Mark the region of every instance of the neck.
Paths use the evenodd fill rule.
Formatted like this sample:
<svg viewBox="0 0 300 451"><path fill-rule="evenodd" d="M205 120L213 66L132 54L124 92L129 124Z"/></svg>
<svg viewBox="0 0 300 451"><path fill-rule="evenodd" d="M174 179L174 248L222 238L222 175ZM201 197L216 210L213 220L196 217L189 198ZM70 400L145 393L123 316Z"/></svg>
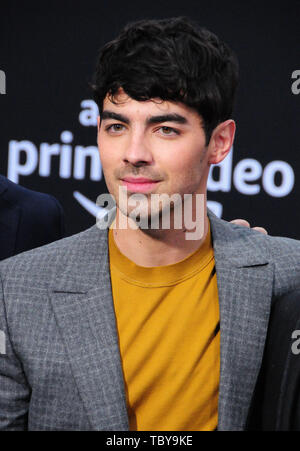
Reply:
<svg viewBox="0 0 300 451"><path fill-rule="evenodd" d="M133 219L128 218L128 226L126 229L118 227L122 213L117 206L115 221L113 225L113 234L115 242L122 254L135 263L140 266L149 267L162 266L176 263L182 260L197 250L205 240L208 230L208 219L206 211L206 198L203 207L200 218L196 215L197 226L192 229L187 229L183 227L179 229L175 228L163 229L143 229L130 227L130 223Z"/></svg>

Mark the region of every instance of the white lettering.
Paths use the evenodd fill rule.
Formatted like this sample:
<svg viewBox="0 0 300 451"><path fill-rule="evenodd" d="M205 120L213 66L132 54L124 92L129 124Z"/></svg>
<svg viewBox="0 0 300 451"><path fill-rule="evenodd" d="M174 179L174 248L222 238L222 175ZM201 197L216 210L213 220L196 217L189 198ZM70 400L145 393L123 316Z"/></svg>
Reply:
<svg viewBox="0 0 300 451"><path fill-rule="evenodd" d="M296 79L297 80L293 82L291 86L292 93L296 95L300 93L300 70L294 70L292 74L292 79Z"/></svg>
<svg viewBox="0 0 300 451"><path fill-rule="evenodd" d="M294 330L291 337L292 339L296 339L296 340L292 345L291 349L293 354L295 355L299 355L300 354L300 350L298 346L300 345L300 330Z"/></svg>
<svg viewBox="0 0 300 451"><path fill-rule="evenodd" d="M19 175L28 175L32 173L36 168L38 163L38 153L37 149L34 144L29 141L17 141L13 140L9 141L8 162L8 171L7 175L10 180L16 183L20 182L19 181ZM21 152L25 152L26 156L26 159L25 163L21 164Z"/></svg>
<svg viewBox="0 0 300 451"><path fill-rule="evenodd" d="M184 225L187 230L192 230L197 229L193 232L185 232L185 236L186 240L200 240L203 236L204 232L205 206L205 198L204 194L197 193L195 201L196 201L196 218L194 222L192 218L193 210L192 206L193 198L192 194L184 194Z"/></svg>
<svg viewBox="0 0 300 451"><path fill-rule="evenodd" d="M92 100L90 99L86 99L88 100L83 100L80 105L84 109L80 112L79 117L79 121L82 125L87 126L97 126L97 118L99 114L98 108L96 103Z"/></svg>
<svg viewBox="0 0 300 451"><path fill-rule="evenodd" d="M262 182L264 189L270 196L277 197L283 197L288 195L292 190L294 186L295 177L294 172L291 166L287 162L276 160L269 163L265 168L263 176ZM278 171L282 177L282 181L280 186L275 186L275 175Z"/></svg>
<svg viewBox="0 0 300 451"><path fill-rule="evenodd" d="M261 176L262 172L262 166L257 160L253 159L244 159L239 162L236 166L234 171L233 178L234 184L237 190L244 194L249 195L254 195L260 193L260 185L256 184L249 185L247 182L257 180Z"/></svg>
<svg viewBox="0 0 300 451"><path fill-rule="evenodd" d="M61 146L60 155L60 163L59 174L61 178L70 178L71 176L72 162L72 147L68 145L63 145ZM68 144L72 142L73 138L73 134L69 131L66 130L61 133L61 139L63 143Z"/></svg>
<svg viewBox="0 0 300 451"><path fill-rule="evenodd" d="M0 331L0 354L6 354L6 339L5 332L1 330Z"/></svg>
<svg viewBox="0 0 300 451"><path fill-rule="evenodd" d="M116 204L114 197L114 196L109 193L102 193L102 194L98 196L96 201L96 205L99 210L96 217L96 224L99 229L104 229L108 228L111 222L111 218L114 213L114 208ZM127 227L121 227L125 229Z"/></svg>
<svg viewBox="0 0 300 451"><path fill-rule="evenodd" d="M6 94L6 75L4 71L0 70L0 93L1 95Z"/></svg>
<svg viewBox="0 0 300 451"><path fill-rule="evenodd" d="M59 144L58 144L41 143L40 148L40 154L39 171L39 175L45 177L49 177L51 172L51 162L52 156L57 155L59 155L60 151L60 147Z"/></svg>
<svg viewBox="0 0 300 451"><path fill-rule="evenodd" d="M97 146L89 146L85 148L81 146L76 146L75 149L74 175L74 179L84 179L85 177L86 165L86 161L87 157L91 157L90 178L94 181L98 181L102 179L102 168L98 150Z"/></svg>

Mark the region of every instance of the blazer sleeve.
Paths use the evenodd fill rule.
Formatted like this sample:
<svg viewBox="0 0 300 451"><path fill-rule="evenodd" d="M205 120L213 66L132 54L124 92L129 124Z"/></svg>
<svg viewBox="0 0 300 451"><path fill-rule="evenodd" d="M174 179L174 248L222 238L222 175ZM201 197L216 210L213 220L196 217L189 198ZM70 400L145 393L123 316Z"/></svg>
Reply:
<svg viewBox="0 0 300 451"><path fill-rule="evenodd" d="M28 384L21 364L14 351L12 344L10 340L9 329L7 322L2 280L0 286L0 430L11 431L24 431L28 429L28 413L30 394L30 388Z"/></svg>

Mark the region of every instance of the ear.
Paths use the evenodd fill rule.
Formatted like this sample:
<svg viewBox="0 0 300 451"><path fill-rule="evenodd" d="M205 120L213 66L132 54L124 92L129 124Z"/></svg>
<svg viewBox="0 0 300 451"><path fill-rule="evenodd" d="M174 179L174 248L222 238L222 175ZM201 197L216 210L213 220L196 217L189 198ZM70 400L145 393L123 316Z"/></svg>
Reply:
<svg viewBox="0 0 300 451"><path fill-rule="evenodd" d="M100 122L100 116L97 116L97 128L99 132Z"/></svg>
<svg viewBox="0 0 300 451"><path fill-rule="evenodd" d="M236 127L235 122L231 119L221 123L214 129L208 146L210 156L208 160L209 164L217 164L221 162L226 157L230 150L232 146L234 139Z"/></svg>

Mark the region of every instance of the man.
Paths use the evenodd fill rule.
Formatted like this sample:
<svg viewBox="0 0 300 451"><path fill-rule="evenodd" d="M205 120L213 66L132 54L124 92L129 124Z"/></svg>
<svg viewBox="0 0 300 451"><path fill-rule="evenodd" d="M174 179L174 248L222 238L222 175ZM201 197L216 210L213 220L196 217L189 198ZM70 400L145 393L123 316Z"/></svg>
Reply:
<svg viewBox="0 0 300 451"><path fill-rule="evenodd" d="M10 181L4 176L0 175L0 259L2 260L14 255L49 243L64 237L64 220L62 208L58 201L52 196L27 189Z"/></svg>
<svg viewBox="0 0 300 451"><path fill-rule="evenodd" d="M221 220L206 209L206 185L210 165L222 161L228 153L234 140L235 124L231 117L238 76L236 59L230 49L209 31L198 28L187 19L178 18L158 21L143 21L127 26L118 38L105 46L100 53L93 87L100 114L98 125L98 145L106 183L115 207L92 228L73 236L8 260L0 265L2 284L0 322L2 342L0 358L0 425L3 430L240 430L263 425L251 423L263 381L259 384L270 314L278 297L299 286L300 264L300 242L284 238L274 238ZM170 225L166 228L162 222L170 212ZM157 194L161 202L156 204Z"/></svg>

